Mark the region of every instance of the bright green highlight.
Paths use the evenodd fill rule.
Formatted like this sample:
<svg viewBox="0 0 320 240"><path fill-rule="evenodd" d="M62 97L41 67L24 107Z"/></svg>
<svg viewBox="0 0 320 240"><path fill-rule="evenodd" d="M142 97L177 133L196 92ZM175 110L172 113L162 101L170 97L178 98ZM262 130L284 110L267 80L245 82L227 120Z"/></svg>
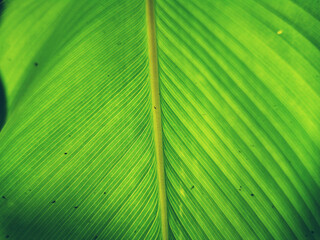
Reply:
<svg viewBox="0 0 320 240"><path fill-rule="evenodd" d="M320 29L319 16L313 16L305 10L289 1L232 1L209 1L157 0L157 13L160 76L163 118L164 146L166 162L169 222L173 236L178 239L302 239L320 236L315 229L319 229L320 217L319 199L320 173L319 169L320 141L319 115L320 111L319 99L320 39L318 34Z"/></svg>

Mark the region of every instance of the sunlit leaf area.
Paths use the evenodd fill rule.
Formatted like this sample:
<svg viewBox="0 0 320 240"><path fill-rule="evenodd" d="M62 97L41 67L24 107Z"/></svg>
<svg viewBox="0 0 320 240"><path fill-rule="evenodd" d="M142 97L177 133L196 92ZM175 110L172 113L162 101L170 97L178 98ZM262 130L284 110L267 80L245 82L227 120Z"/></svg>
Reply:
<svg viewBox="0 0 320 240"><path fill-rule="evenodd" d="M29 240L189 239L262 240L320 239L320 0L0 0L0 239Z"/></svg>

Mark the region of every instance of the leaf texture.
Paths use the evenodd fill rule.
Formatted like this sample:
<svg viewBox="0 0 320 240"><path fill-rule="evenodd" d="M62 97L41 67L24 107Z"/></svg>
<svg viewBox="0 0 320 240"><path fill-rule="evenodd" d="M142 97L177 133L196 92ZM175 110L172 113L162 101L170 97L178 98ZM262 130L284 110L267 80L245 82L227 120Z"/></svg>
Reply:
<svg viewBox="0 0 320 240"><path fill-rule="evenodd" d="M163 118L164 150L167 158L166 165L168 199L169 203L169 222L173 236L178 239L297 239L313 238L320 222L319 201L320 174L319 169L319 115L320 111L319 98L319 71L320 67L319 36L319 15L315 16L290 1L232 1L182 1L158 0L157 5L157 13L160 76Z"/></svg>
<svg viewBox="0 0 320 240"><path fill-rule="evenodd" d="M155 0L155 12L163 143L165 167L169 239L320 239L320 97L320 0L214 0ZM0 233L0 239L162 239L160 200L153 115L152 93L150 84L147 21L145 0L68 0L6 0L0 28L0 69L8 108L6 122L0 133Z"/></svg>
<svg viewBox="0 0 320 240"><path fill-rule="evenodd" d="M1 199L1 239L7 235L14 239L118 239L146 238L155 240L160 234L158 191L153 140L147 44L144 1L40 1L22 1L18 0L8 4L1 31L1 62L3 78L6 86L9 110L7 122L1 132L0 149L1 160L0 191L5 198Z"/></svg>

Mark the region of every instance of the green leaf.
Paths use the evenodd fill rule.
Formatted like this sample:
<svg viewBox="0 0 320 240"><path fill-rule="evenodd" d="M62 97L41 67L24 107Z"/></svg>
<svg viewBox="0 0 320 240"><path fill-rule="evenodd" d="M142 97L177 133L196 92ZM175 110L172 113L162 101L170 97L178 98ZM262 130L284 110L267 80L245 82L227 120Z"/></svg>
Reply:
<svg viewBox="0 0 320 240"><path fill-rule="evenodd" d="M320 229L320 6L319 0L215 0L155 0L155 10L152 0L54 0L6 0L0 22L0 70L6 98L0 101L0 120L6 118L0 133L0 221L0 239L178 239L320 239Z"/></svg>

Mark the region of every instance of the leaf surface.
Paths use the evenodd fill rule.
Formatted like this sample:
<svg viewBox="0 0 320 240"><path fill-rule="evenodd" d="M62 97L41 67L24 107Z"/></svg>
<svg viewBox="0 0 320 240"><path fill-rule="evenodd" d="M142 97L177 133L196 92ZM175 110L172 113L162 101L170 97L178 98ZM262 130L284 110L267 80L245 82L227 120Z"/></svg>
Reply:
<svg viewBox="0 0 320 240"><path fill-rule="evenodd" d="M1 237L8 235L14 239L100 239L141 238L156 239L160 233L158 199L158 190L155 161L150 95L148 75L148 55L144 1L61 1L44 2L30 1L17 1L9 2L3 20L1 34L1 62L3 79L7 90L8 108L8 116L6 124L1 132L1 157L0 192L7 199L1 199Z"/></svg>
<svg viewBox="0 0 320 240"><path fill-rule="evenodd" d="M223 239L289 239L313 237L315 229L319 229L320 218L319 209L319 112L319 71L320 67L319 42L319 16L314 16L301 7L289 1L200 1L158 0L157 12L160 78L162 98L164 142L165 155L167 158L166 173L168 177L169 222L174 236L180 239Z"/></svg>
<svg viewBox="0 0 320 240"><path fill-rule="evenodd" d="M150 67L154 62L150 55L148 28L150 21L144 0L102 0L64 1L7 0L1 21L0 32L0 70L6 96L7 108L6 122L0 133L0 218L0 238L21 239L159 239L165 236L160 213L167 210L168 218L169 239L318 239L320 226L320 118L320 20L318 0L247 0L243 1L225 0L155 0L155 10L157 56L159 74L162 146L155 140L155 134L152 98L155 93L152 89ZM160 148L164 155L166 210L160 200L159 189L165 185L159 179L157 152Z"/></svg>

